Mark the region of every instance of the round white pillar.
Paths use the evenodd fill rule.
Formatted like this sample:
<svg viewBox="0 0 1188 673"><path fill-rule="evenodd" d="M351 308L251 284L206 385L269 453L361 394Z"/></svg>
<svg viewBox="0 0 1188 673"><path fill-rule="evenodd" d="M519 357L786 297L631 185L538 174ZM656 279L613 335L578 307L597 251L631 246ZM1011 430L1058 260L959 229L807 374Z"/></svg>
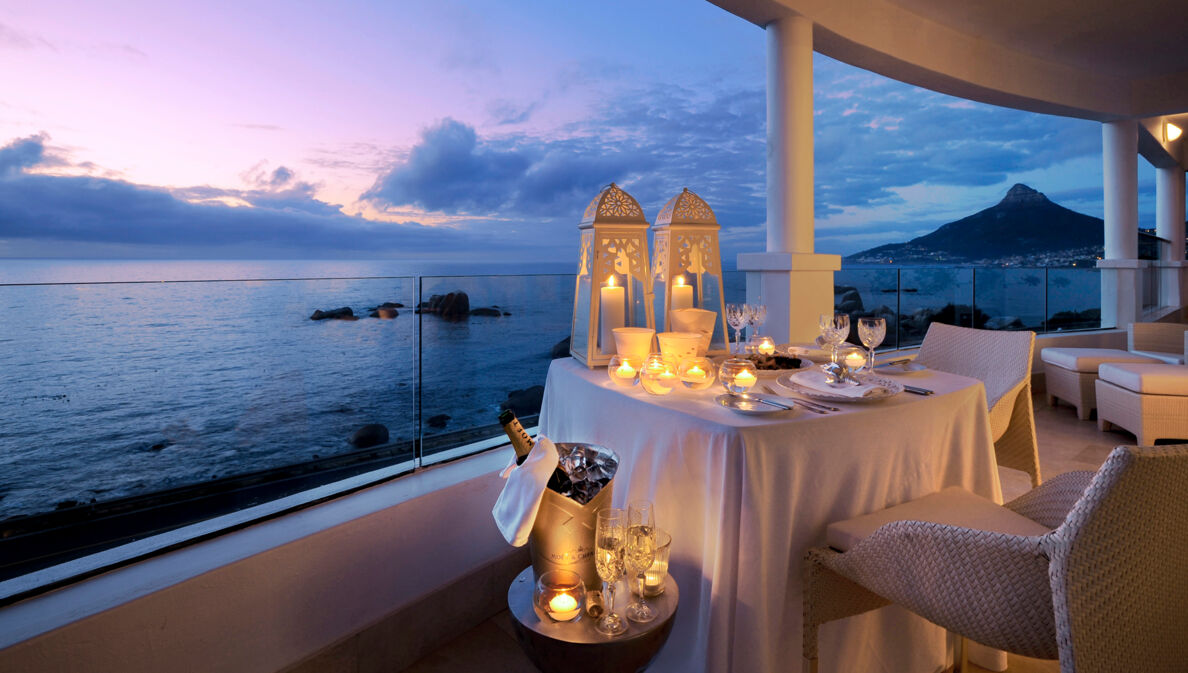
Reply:
<svg viewBox="0 0 1188 673"><path fill-rule="evenodd" d="M1104 224L1104 259L1137 259L1137 153L1138 139L1137 122L1132 120L1102 123L1103 152Z"/></svg>
<svg viewBox="0 0 1188 673"><path fill-rule="evenodd" d="M767 52L767 251L785 253L814 253L813 37L811 20L800 16L788 16L766 25Z"/></svg>
<svg viewBox="0 0 1188 673"><path fill-rule="evenodd" d="M1160 259L1164 261L1183 261L1185 257L1185 171L1177 165L1169 168L1156 168L1156 235L1171 242L1170 244L1161 244Z"/></svg>

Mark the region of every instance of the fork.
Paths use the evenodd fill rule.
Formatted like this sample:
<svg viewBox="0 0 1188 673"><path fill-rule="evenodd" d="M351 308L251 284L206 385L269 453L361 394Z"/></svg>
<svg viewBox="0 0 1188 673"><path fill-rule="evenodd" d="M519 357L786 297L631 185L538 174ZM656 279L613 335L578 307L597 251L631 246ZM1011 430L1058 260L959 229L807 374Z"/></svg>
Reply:
<svg viewBox="0 0 1188 673"><path fill-rule="evenodd" d="M809 411L819 414L826 414L830 411L837 411L836 407L829 407L797 397L798 398L788 398L794 400L796 404L802 406ZM780 397L788 397L777 392L768 385L762 385L762 389L768 393Z"/></svg>

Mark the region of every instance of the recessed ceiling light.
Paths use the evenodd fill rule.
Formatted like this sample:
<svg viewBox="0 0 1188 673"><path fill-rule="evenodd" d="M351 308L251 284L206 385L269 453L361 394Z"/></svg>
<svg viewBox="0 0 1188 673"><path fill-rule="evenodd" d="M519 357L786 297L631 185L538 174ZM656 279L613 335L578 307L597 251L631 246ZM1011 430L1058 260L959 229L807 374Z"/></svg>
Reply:
<svg viewBox="0 0 1188 673"><path fill-rule="evenodd" d="M1181 128L1170 122L1165 122L1165 141L1170 142L1176 140L1181 136L1182 132Z"/></svg>

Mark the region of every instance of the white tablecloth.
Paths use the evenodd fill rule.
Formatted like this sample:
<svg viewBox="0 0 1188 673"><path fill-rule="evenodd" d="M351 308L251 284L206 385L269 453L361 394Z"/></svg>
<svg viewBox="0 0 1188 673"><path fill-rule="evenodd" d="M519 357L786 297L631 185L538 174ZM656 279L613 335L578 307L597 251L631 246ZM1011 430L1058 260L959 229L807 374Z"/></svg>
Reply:
<svg viewBox="0 0 1188 673"><path fill-rule="evenodd" d="M983 385L974 379L933 371L904 378L909 383L937 391L929 397L905 394L881 402L838 404L844 411L823 416L799 410L766 416L743 416L714 404L713 397L724 391L717 385L701 393L679 389L664 397L650 396L640 388L615 388L603 368L591 370L570 358L554 360L548 374L539 429L553 440L597 443L617 451L621 459L613 500L617 507L637 498L655 501L658 525L672 534L670 571L681 586L681 603L670 642L648 671L679 673L797 671L801 660L801 567L808 548L824 545L826 524L891 506L956 484L1001 503L1001 494ZM822 628L821 671L935 672L946 656L945 632L896 606L828 625Z"/></svg>

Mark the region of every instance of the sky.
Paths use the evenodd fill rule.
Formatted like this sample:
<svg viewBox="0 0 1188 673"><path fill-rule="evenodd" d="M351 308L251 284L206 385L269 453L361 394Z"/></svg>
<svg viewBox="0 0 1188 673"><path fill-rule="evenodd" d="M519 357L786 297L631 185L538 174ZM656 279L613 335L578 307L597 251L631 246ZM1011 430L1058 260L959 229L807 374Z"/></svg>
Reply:
<svg viewBox="0 0 1188 673"><path fill-rule="evenodd" d="M649 218L686 186L715 208L726 264L739 252L762 251L765 239L765 42L763 30L702 0L604 0L598 3L558 3L550 0L218 1L196 2L0 0L0 257L436 259L521 262L577 256L577 223L587 203L613 180L639 200ZM906 85L819 55L814 58L816 250L844 254L917 236L996 203L1014 183L1026 183L1064 206L1102 216L1100 124L974 103ZM1140 225L1153 222L1153 170L1140 160Z"/></svg>

